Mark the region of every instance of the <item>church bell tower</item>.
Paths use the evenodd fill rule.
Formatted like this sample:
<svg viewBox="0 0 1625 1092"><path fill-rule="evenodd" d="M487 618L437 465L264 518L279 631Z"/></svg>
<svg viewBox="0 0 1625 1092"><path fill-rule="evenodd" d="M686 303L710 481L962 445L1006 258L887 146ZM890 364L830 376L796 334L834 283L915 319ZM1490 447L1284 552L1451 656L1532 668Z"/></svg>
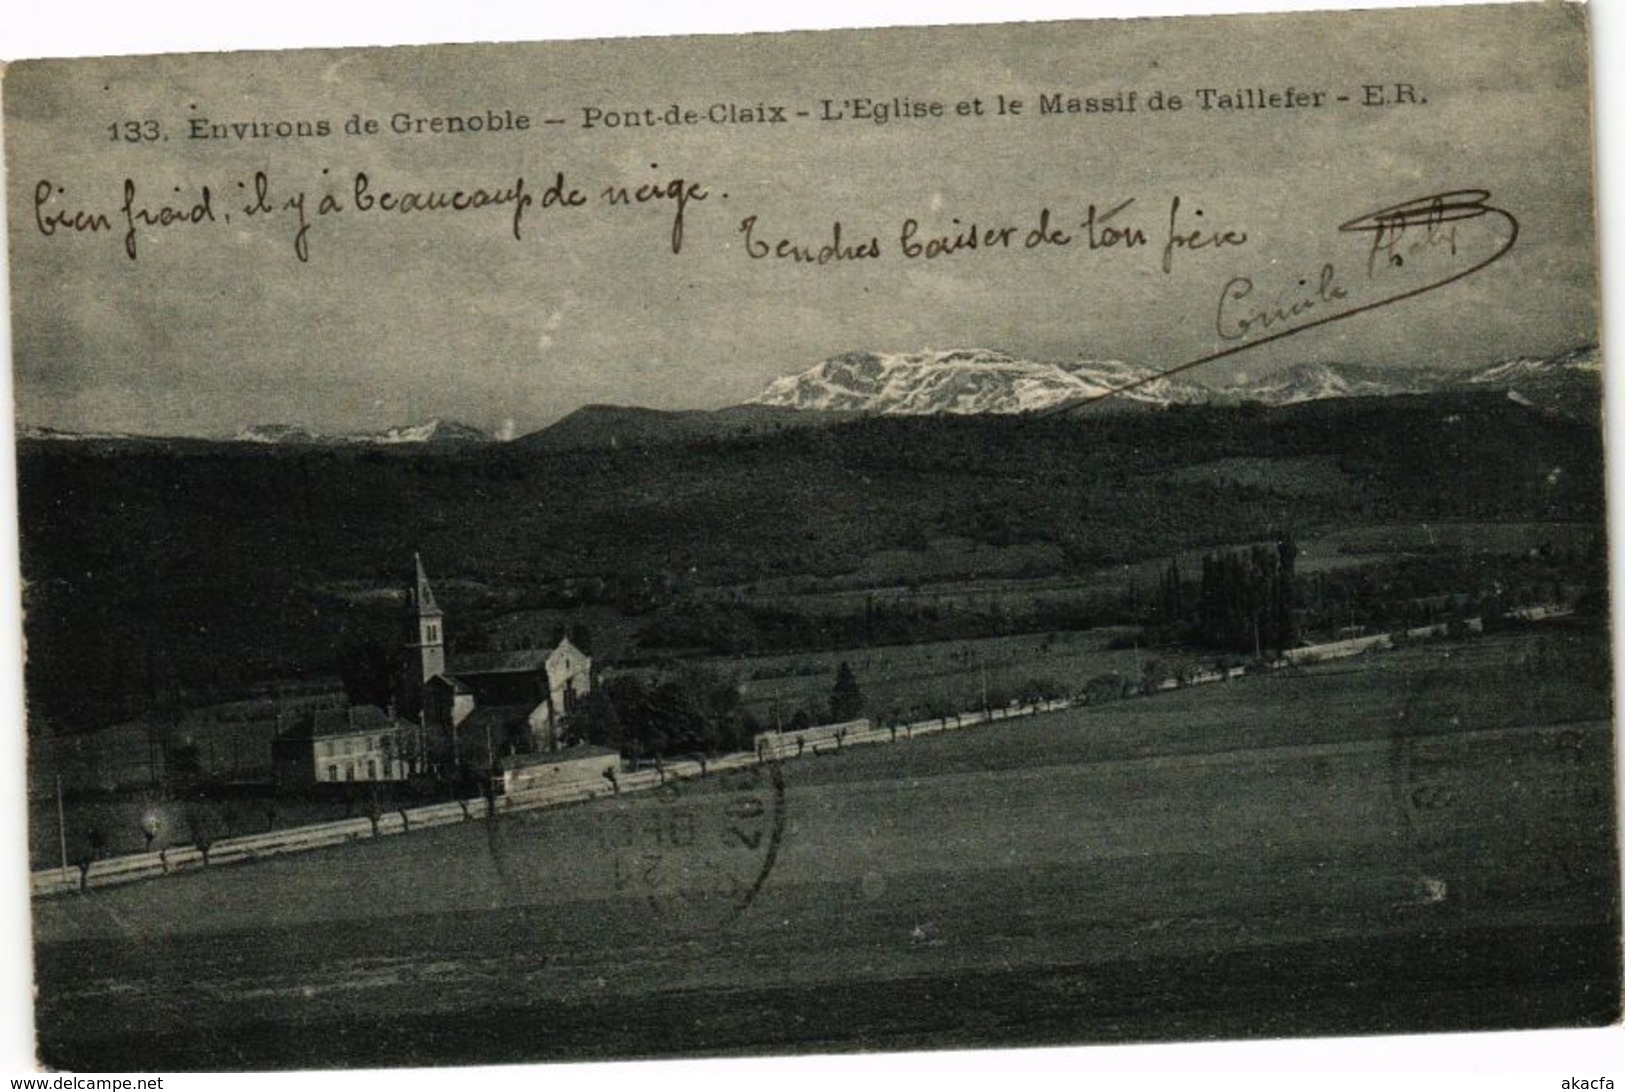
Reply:
<svg viewBox="0 0 1625 1092"><path fill-rule="evenodd" d="M445 672L445 654L442 610L438 607L419 555L415 554L415 582L409 591L405 623L406 631L403 700L403 711L422 716L424 683Z"/></svg>

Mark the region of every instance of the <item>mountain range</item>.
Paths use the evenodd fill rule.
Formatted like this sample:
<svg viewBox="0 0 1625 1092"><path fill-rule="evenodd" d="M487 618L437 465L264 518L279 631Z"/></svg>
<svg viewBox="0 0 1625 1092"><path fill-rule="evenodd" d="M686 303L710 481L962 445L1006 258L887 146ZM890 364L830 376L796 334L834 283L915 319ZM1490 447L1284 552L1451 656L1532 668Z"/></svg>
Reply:
<svg viewBox="0 0 1625 1092"><path fill-rule="evenodd" d="M916 353L847 353L832 357L803 372L775 380L749 404L804 410L905 414L966 414L1038 412L1109 403L1164 407L1178 404L1255 402L1276 406L1335 398L1378 397L1452 390L1507 390L1538 406L1568 388L1600 390L1601 356L1594 346L1547 358L1518 358L1473 371L1308 362L1252 379L1214 387L1183 375L1160 375L1157 368L1118 361L1047 362L1022 359L1000 352L980 349Z"/></svg>
<svg viewBox="0 0 1625 1092"><path fill-rule="evenodd" d="M234 439L239 442L271 444L341 444L374 445L475 443L491 442L495 437L483 430L458 422L436 418L418 425L395 426L372 432L332 435L318 433L299 425L277 424L250 425L239 430Z"/></svg>
<svg viewBox="0 0 1625 1092"><path fill-rule="evenodd" d="M340 434L321 433L301 425L277 423L245 425L229 438L228 442L274 446L323 446L451 445L494 442L495 437L481 429L458 422L436 418L417 425L393 426L375 431ZM198 443L206 438L107 432L80 432L39 426L19 425L16 430L16 439L42 441L97 441L140 444L181 440Z"/></svg>
<svg viewBox="0 0 1625 1092"><path fill-rule="evenodd" d="M1592 419L1601 411L1602 361L1598 347L1586 346L1549 358L1517 357L1473 371L1310 362L1223 385L1209 385L1187 375L1162 375L1156 367L1113 360L1038 361L987 348L894 353L848 352L831 357L799 373L778 378L746 403L718 410L664 411L622 406L588 405L517 441L525 446L558 450L734 436L811 426L860 415L957 415L1045 413L1092 413L1164 408L1175 405L1256 403L1278 406L1325 400L1454 392L1503 393L1512 401L1535 410ZM242 427L231 439L236 442L278 446L464 446L497 442L490 432L439 417L423 423L350 434L323 434L297 424L259 424ZM157 438L20 426L19 440L153 440Z"/></svg>
<svg viewBox="0 0 1625 1092"><path fill-rule="evenodd" d="M827 359L804 372L773 381L751 404L829 411L856 411L887 414L937 414L1023 413L1107 397L1119 390L1128 401L1162 405L1203 402L1213 397L1210 389L1177 377L1159 378L1155 368L1118 361L1045 362L1023 359L993 350L972 349L909 353L849 352Z"/></svg>

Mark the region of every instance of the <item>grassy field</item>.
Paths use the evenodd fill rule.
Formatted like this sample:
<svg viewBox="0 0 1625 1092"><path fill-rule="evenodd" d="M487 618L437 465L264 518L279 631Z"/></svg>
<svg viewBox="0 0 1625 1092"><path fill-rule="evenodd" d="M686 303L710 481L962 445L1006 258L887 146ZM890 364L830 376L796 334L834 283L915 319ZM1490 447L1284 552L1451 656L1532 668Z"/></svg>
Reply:
<svg viewBox="0 0 1625 1092"><path fill-rule="evenodd" d="M866 710L875 718L889 719L894 711L910 719L924 718L924 705L960 711L980 708L984 680L990 692L1020 693L1034 679L1057 681L1068 694L1079 691L1094 676L1114 671L1138 680L1144 663L1156 657L1144 650L1107 648L1115 640L1135 632L1125 628L1102 627L1093 630L884 646L829 652L741 658L707 658L697 662L727 678L739 680L742 703L766 725L773 725L775 712L783 723L799 708L826 710L839 662L849 662L862 689Z"/></svg>
<svg viewBox="0 0 1625 1092"><path fill-rule="evenodd" d="M124 1070L473 1063L573 1058L879 1049L1606 1024L1619 1016L1620 933L1606 637L1598 630L1558 627L1390 654L796 761L745 777L703 779L662 792L448 828L35 904L41 1054L57 1067Z"/></svg>

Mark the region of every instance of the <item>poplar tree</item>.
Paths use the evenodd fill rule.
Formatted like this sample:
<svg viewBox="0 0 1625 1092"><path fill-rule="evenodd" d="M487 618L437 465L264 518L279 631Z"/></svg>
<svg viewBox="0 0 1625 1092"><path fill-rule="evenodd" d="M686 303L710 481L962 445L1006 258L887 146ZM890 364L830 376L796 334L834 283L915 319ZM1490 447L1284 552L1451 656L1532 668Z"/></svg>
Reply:
<svg viewBox="0 0 1625 1092"><path fill-rule="evenodd" d="M842 661L839 665L831 697L830 706L832 719L837 722L855 719L862 713L864 700L854 674L847 662Z"/></svg>

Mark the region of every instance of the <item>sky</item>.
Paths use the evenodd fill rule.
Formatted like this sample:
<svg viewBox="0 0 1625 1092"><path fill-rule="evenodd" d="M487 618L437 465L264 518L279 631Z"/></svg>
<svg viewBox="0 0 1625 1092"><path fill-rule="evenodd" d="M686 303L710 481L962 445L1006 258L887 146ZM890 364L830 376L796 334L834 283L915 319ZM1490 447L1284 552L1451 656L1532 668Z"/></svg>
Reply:
<svg viewBox="0 0 1625 1092"><path fill-rule="evenodd" d="M1444 189L1484 188L1522 224L1516 247L1492 267L1439 291L1234 356L1201 372L1219 381L1312 361L1476 367L1512 355L1554 353L1597 337L1584 28L1573 13L1547 7L1412 16L1041 24L860 36L840 33L338 53L173 56L12 67L6 88L15 406L19 424L91 431L228 436L244 424L278 422L337 432L446 417L508 434L536 429L589 402L706 409L748 400L772 380L844 351L988 347L1039 360L1120 359L1167 368L1231 347L1215 330L1214 303L1235 276L1284 308L1294 277L1315 281L1328 260L1353 277L1366 239L1335 231L1349 217ZM369 193L528 190L517 241L509 206L410 215L354 208L358 172ZM585 128L589 114L758 106L785 106L789 122ZM1324 109L1201 110L1196 88L1325 89ZM389 118L487 114L528 114L530 129L473 135L390 134ZM134 262L124 250L123 180L136 184L133 208L193 210L209 186L211 223L138 230ZM816 252L839 221L849 246L875 238L882 255L819 264L746 254L785 239ZM901 235L912 218L916 236L1010 228L1009 244L909 259ZM194 139L197 123L328 122L329 138ZM1147 233L1140 250L1086 249L1082 220L1131 200L1117 221ZM942 105L945 117L821 121L857 98ZM1160 260L1175 197L1183 204L1178 230L1246 236L1245 244L1180 251L1166 271ZM1038 116L1039 96L1109 98L1136 90L1135 113ZM256 172L265 175L269 205L304 192L310 225L300 261L295 211L247 217ZM1364 84L1413 83L1427 104L1361 108ZM1046 210L1075 236L1069 246L1022 246ZM125 142L119 120L157 121L160 140ZM104 214L108 231L74 231L51 218ZM560 174L582 207L542 207ZM681 251L673 253L671 191L685 194ZM1495 245L1483 220L1463 227L1466 251ZM648 202L611 205L605 188L643 186ZM1179 113L1146 108L1156 88L1185 98ZM379 135L345 135L352 114L381 123ZM995 115L998 95L1025 101L1021 117ZM348 207L316 216L324 192ZM980 99L982 115L955 116L959 103Z"/></svg>

